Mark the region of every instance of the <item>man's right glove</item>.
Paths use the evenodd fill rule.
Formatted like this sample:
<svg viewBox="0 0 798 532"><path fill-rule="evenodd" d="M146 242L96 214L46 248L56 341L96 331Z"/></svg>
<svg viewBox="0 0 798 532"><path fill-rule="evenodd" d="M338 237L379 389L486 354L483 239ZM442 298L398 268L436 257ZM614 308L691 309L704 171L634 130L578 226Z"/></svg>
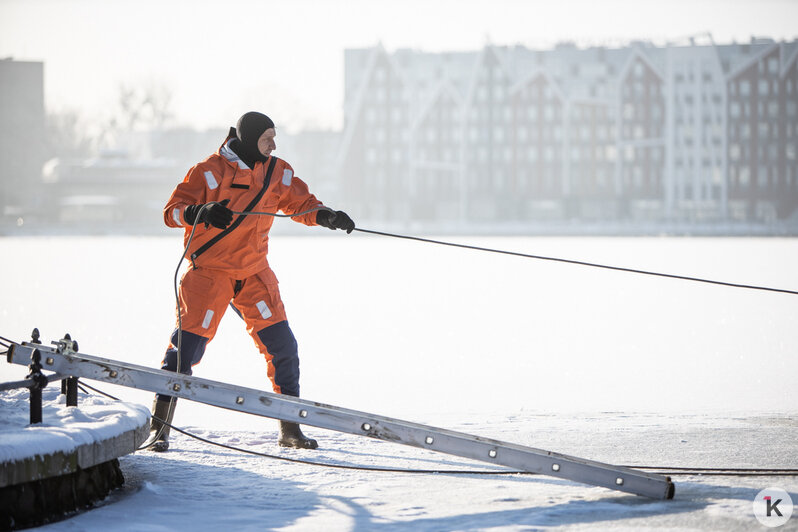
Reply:
<svg viewBox="0 0 798 532"><path fill-rule="evenodd" d="M193 225L196 223L205 223L206 229L209 224L216 228L224 229L232 222L233 216L233 212L225 206L230 202L228 198L219 203L215 202L208 202L203 210L203 205L190 205L185 208L184 217L186 223ZM197 221L198 212L201 216Z"/></svg>
<svg viewBox="0 0 798 532"><path fill-rule="evenodd" d="M333 212L328 210L317 210L316 221L317 224L330 229L340 229L345 230L349 235L355 228L355 223L344 211L337 211Z"/></svg>

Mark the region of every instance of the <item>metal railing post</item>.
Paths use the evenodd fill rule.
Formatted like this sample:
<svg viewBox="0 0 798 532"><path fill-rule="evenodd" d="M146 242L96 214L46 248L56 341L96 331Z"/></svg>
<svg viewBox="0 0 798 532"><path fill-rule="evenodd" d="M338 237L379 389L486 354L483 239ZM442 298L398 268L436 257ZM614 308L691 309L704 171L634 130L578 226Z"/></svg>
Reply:
<svg viewBox="0 0 798 532"><path fill-rule="evenodd" d="M78 378L70 376L62 381L65 385L66 405L69 407L76 407L78 404Z"/></svg>
<svg viewBox="0 0 798 532"><path fill-rule="evenodd" d="M31 354L31 363L29 366L30 372L27 378L33 381L30 387L30 424L42 423L42 390L47 383L47 378L41 372L41 355L39 349L34 349Z"/></svg>

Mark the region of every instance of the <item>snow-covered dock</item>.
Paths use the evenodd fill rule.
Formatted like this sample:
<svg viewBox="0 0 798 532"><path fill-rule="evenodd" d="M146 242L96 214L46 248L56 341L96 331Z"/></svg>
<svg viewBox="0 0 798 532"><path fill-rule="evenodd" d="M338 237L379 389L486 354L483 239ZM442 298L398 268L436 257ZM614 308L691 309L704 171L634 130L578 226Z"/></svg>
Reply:
<svg viewBox="0 0 798 532"><path fill-rule="evenodd" d="M140 405L115 401L95 396L83 397L78 407L66 406L65 396L60 394L57 385L52 384L43 390L43 422L31 425L29 421L29 391L25 388L3 392L0 396L0 487L3 495L0 505L0 527L17 526L21 523L36 524L58 519L65 513L85 506L105 497L109 491L124 482L116 459L135 451L147 436L149 421L148 409Z"/></svg>

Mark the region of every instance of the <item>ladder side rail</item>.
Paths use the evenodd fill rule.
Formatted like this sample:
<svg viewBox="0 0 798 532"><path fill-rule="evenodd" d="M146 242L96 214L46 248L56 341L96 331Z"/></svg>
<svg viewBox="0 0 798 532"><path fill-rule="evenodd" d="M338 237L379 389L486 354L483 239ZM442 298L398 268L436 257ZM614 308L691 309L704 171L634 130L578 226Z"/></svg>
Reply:
<svg viewBox="0 0 798 532"><path fill-rule="evenodd" d="M176 373L78 353L63 354L37 344L45 367L62 373L187 399L237 411L398 443L498 465L657 498L672 498L673 486L667 477L501 441L324 404L307 400ZM10 362L21 364L30 359L31 346L14 346L8 356Z"/></svg>

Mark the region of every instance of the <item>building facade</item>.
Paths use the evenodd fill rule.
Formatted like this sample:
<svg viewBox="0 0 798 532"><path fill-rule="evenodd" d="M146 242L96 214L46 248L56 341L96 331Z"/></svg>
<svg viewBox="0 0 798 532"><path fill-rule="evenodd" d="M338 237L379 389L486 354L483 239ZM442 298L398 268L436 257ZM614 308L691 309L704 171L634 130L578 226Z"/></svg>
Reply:
<svg viewBox="0 0 798 532"><path fill-rule="evenodd" d="M410 50L387 51L381 47L345 51L345 125L336 165L348 204L353 204L364 218L392 221L492 222L628 220L658 222L770 222L798 216L798 163L796 159L798 91L798 41L777 43L767 39L752 39L751 43L716 45L708 35L661 47L639 42L620 48L581 48L566 43L549 50L491 46L475 52L432 53Z"/></svg>
<svg viewBox="0 0 798 532"><path fill-rule="evenodd" d="M21 222L27 214L26 206L35 207L46 151L43 66L43 62L16 61L11 59L0 59L0 224Z"/></svg>

